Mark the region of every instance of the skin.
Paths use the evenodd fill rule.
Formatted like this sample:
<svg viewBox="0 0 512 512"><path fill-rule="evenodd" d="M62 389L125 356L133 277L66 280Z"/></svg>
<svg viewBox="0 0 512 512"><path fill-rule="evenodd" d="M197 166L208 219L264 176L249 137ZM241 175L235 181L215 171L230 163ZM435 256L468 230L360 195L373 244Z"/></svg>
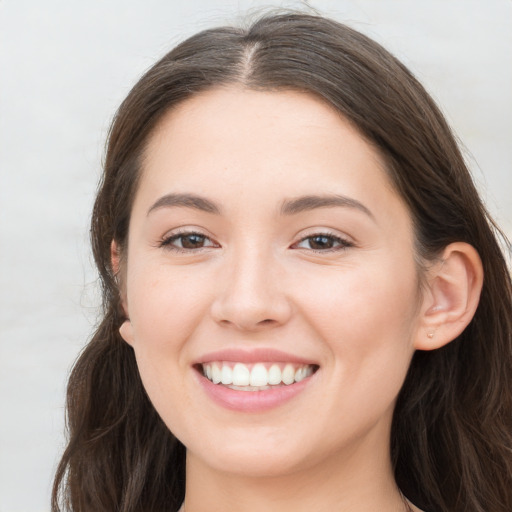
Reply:
<svg viewBox="0 0 512 512"><path fill-rule="evenodd" d="M393 407L419 339L426 349L430 339L425 334L443 312L431 313L438 287L420 287L415 259L412 220L405 204L392 187L378 153L335 111L313 96L296 92L257 92L234 88L210 90L182 103L164 117L150 139L130 221L128 249L121 272L123 283L123 302L128 319L121 328L121 335L134 349L143 383L152 402L168 427L187 447L186 512L233 510L250 511L407 511L394 481L389 454L389 438ZM208 351L237 348L276 348L315 363L320 367L303 391L288 402L264 412L250 413L226 409L213 402L201 388L193 364ZM351 199L349 204L316 208L285 216L279 212L284 201L311 194L323 196L335 194ZM166 194L196 194L219 205L219 215L188 206L154 205ZM178 251L170 249L191 239L168 240L179 231L204 234L196 248ZM329 234L332 250L317 248L313 234ZM453 266L469 268L459 250ZM113 265L118 264L119 253L113 243Z"/></svg>

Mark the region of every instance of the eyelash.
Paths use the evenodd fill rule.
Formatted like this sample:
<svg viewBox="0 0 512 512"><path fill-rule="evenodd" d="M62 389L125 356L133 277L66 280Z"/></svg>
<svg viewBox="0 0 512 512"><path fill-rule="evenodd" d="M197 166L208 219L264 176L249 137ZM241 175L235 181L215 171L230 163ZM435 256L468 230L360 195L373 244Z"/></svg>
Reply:
<svg viewBox="0 0 512 512"><path fill-rule="evenodd" d="M198 252L211 247L215 247L215 245L205 246L207 247L189 248L178 247L171 245L176 241L188 237L197 236L204 240L211 240L209 237L201 233L193 231L184 231L173 234L161 240L158 246L174 252L183 253ZM328 253L342 251L354 246L352 242L328 232L318 232L304 237L296 243L292 245L292 248L298 248L297 246L303 242L309 240L316 238L325 238L334 243L340 245L337 247L333 247L326 249L309 249L307 250L316 253Z"/></svg>
<svg viewBox="0 0 512 512"><path fill-rule="evenodd" d="M181 231L183 232L178 232L166 237L160 241L159 246L167 250L180 253L184 253L197 252L202 250L214 246L200 247L195 249L189 248L177 247L172 245L176 240L183 239L187 237L197 236L205 240L210 240L209 237L199 232L191 231Z"/></svg>
<svg viewBox="0 0 512 512"><path fill-rule="evenodd" d="M310 251L317 253L327 253L343 251L349 248L354 246L354 244L348 240L328 232L318 232L304 237L292 246L296 246L307 240L310 240L316 238L324 238L328 239L334 243L340 244L339 246L321 250L317 249L307 249Z"/></svg>

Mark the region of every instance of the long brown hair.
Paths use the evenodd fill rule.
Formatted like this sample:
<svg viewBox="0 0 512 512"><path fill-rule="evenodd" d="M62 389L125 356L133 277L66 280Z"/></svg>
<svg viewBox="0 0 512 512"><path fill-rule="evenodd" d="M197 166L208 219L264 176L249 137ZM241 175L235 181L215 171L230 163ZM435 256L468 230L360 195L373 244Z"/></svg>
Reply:
<svg viewBox="0 0 512 512"><path fill-rule="evenodd" d="M115 116L109 136L104 171L93 210L91 233L93 251L103 289L103 318L94 335L78 359L68 382L67 409L69 442L59 466L53 487L52 510L127 512L178 510L185 493L185 449L160 420L142 386L132 348L121 339L118 330L124 319L119 300L120 293L110 261L110 242L115 239L123 251L126 244L130 215L146 143L159 119L177 104L206 89L235 83L253 90L300 90L316 95L338 110L382 154L394 185L408 205L414 222L418 259L430 260L452 241L463 241L475 246L484 264L485 280L480 303L473 320L460 337L443 348L430 352L416 352L397 402L392 425L391 454L399 487L414 503L429 511L511 512L512 508L512 285L499 241L500 233L483 206L455 140L440 111L411 73L381 46L351 28L319 16L293 13L264 16L247 28L221 28L204 31L183 42L154 65L132 89Z"/></svg>

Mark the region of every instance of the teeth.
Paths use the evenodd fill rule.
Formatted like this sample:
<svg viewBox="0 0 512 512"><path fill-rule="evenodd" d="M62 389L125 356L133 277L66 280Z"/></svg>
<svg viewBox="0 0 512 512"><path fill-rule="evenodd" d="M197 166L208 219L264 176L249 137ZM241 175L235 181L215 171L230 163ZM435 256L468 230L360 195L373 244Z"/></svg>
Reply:
<svg viewBox="0 0 512 512"><path fill-rule="evenodd" d="M222 376L221 371L219 367L215 362L212 366L211 372L212 376L211 379L215 385L221 382Z"/></svg>
<svg viewBox="0 0 512 512"><path fill-rule="evenodd" d="M228 385L233 383L233 371L229 366L225 365L222 366L221 375L221 383L224 385Z"/></svg>
<svg viewBox="0 0 512 512"><path fill-rule="evenodd" d="M282 375L281 370L278 365L274 364L269 368L268 375L268 384L272 385L276 385L280 384L282 379Z"/></svg>
<svg viewBox="0 0 512 512"><path fill-rule="evenodd" d="M251 371L250 378L250 386L264 386L268 385L268 373L264 365L260 363L255 364Z"/></svg>
<svg viewBox="0 0 512 512"><path fill-rule="evenodd" d="M250 367L242 363L231 363L215 362L213 363L203 364L203 375L215 384L220 384L228 386L234 389L252 390L250 391L267 389L271 386L286 385L290 385L295 382L299 382L313 374L315 368L311 365L302 365L298 366L290 363L284 364L273 364L269 367L263 363L256 363Z"/></svg>
<svg viewBox="0 0 512 512"><path fill-rule="evenodd" d="M284 369L282 373L282 382L287 385L289 385L293 383L295 379L295 372L294 368L291 364L287 364Z"/></svg>
<svg viewBox="0 0 512 512"><path fill-rule="evenodd" d="M311 366L307 366L309 367L304 367L298 368L296 372L295 373L295 382L299 382L309 376L313 373L313 370Z"/></svg>
<svg viewBox="0 0 512 512"><path fill-rule="evenodd" d="M250 384L250 371L246 365L240 363L236 363L233 369L233 385L238 386L246 386Z"/></svg>

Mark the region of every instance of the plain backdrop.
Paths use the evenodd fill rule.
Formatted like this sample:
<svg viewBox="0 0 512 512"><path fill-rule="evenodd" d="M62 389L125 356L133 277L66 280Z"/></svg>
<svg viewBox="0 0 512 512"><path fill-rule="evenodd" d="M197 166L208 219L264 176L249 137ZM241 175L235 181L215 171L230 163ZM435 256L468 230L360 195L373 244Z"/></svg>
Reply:
<svg viewBox="0 0 512 512"><path fill-rule="evenodd" d="M64 0L0 0L0 512L48 512L51 479L64 444L64 404L65 384L70 367L92 331L98 312L98 296L88 243L88 220L101 163L105 135L114 111L141 73L175 44L200 29L236 21L247 12L254 14L272 6L304 7L306 2L277 2L202 0L91 0L84 2ZM490 209L508 234L512 234L512 0L312 0L307 4L376 38L407 64L437 100L462 141L475 179Z"/></svg>

